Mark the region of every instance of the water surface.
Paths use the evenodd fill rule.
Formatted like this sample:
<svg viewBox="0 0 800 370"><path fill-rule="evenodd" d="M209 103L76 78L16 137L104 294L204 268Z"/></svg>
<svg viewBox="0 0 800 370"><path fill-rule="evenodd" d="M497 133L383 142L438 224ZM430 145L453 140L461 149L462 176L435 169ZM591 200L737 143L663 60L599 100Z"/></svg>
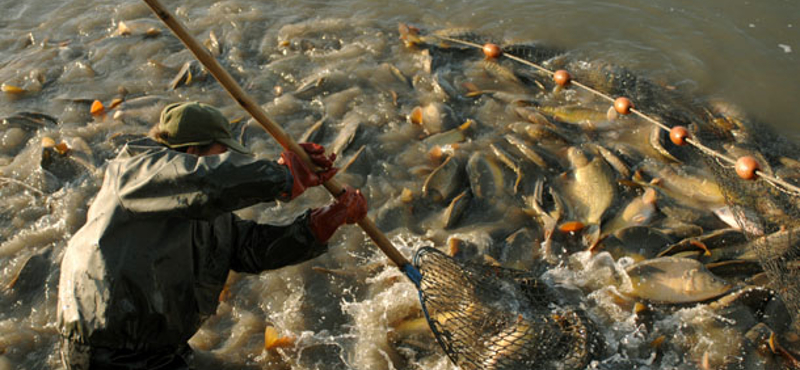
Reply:
<svg viewBox="0 0 800 370"><path fill-rule="evenodd" d="M423 244L443 247L453 235L487 249L518 228L531 228L540 242L539 227L516 210L518 198L503 194L495 214L473 208L462 229L446 231L434 223L439 208L417 219L396 210L404 188L418 196L426 174L435 168L407 117L413 107L436 98L434 93L412 89L396 81L386 65L395 65L409 76L421 73L419 58L398 40L398 21L429 29L467 27L502 43L538 41L567 50L575 58L621 66L689 95L688 104L720 100L794 141L800 140L796 103L800 92L800 2L787 0L642 1L362 1L192 1L163 1L201 41L210 45L211 33L219 40L219 60L292 136L299 137L324 116L330 120L321 141L330 146L353 119L361 120L361 134L340 154L349 159L361 145L367 146L366 159L341 175L342 182L361 187L369 197L373 216L407 257ZM0 1L0 83L27 89L24 94L0 93L0 118L27 111L44 113L58 119L60 124L31 130L7 128L0 136L0 260L2 283L6 288L24 265L29 267L14 288L3 290L0 300L0 369L58 369L55 318L58 266L67 239L83 224L86 210L102 179L103 163L117 151L113 137L144 133L166 103L179 100L198 100L219 106L233 120L248 123L246 115L212 79L195 70L195 82L170 90L170 84L184 63L194 59L142 3L111 1ZM217 313L193 339L200 368L384 369L399 368L453 369L426 333L405 333L400 347L393 346L386 334L399 323L420 313L415 288L378 253L356 227L347 227L334 238L330 253L312 262L257 276L234 276ZM611 324L602 331L632 368L650 369L656 356L629 313L614 305L613 278L631 262L578 253L548 275L550 280L582 289L594 315ZM64 142L92 163L92 169L61 176L41 171L41 142L46 136ZM240 215L263 222L281 222L329 200L325 192L314 190L294 203L253 206ZM485 124L466 149L479 151L508 131L489 117L503 115L504 107L488 103L469 112ZM701 306L673 311L659 323L668 334L670 325L707 325L714 316ZM706 341L688 353L669 349L659 364L666 366L697 360L721 335L697 338L687 336L677 342ZM280 148L254 125L248 124L244 137L258 156L276 158ZM264 351L263 334L268 325L295 339L295 346ZM125 97L127 105L102 117L89 113L91 101L99 100L108 106L115 97ZM295 98L288 93L325 75L324 94ZM133 36L119 36L121 21L135 27ZM161 31L160 36L144 37L149 26ZM502 262L531 259L520 252ZM632 137L641 136L639 126L631 126Z"/></svg>

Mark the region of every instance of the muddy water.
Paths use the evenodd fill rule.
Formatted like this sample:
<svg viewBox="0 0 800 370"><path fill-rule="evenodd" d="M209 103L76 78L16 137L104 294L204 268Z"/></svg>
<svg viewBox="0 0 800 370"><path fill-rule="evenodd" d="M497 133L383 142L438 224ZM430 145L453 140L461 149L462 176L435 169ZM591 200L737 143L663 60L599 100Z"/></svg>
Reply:
<svg viewBox="0 0 800 370"><path fill-rule="evenodd" d="M800 135L795 118L800 72L800 5L793 1L748 2L622 1L415 1L263 2L201 0L167 4L287 131L296 139L308 133L316 140L340 151L341 166L365 148L340 179L363 190L370 200L372 216L407 257L423 244L444 248L454 236L511 267L530 268L543 237L539 222L530 217L520 196L509 187L515 177L487 147L509 133L514 119L500 100L482 99L471 105L459 101L456 121L445 124L449 129L471 117L478 123L459 150L460 161L497 168L491 178L462 180L450 197L473 184L489 195L475 201L454 227L445 229L440 215L447 204L415 204L416 212L403 199L421 199L425 180L439 163L429 142L419 140L432 134L409 122L407 116L415 106L443 100L419 52L408 49L398 40L397 22L408 22L424 28L468 27L507 43L541 41L570 51L571 58L624 67L687 95L686 105L719 98L793 139ZM11 117L20 112L40 112L58 120L20 118L3 128L0 139L0 284L0 369L58 369L55 320L58 265L67 239L83 224L86 210L101 182L104 161L113 157L124 137L145 133L163 106L173 101L197 100L217 105L238 124L246 144L260 156L274 158L279 152L274 143L252 123L211 78L192 68L192 82L174 80L191 56L142 3L101 1L19 2L3 0L0 27L0 80L8 91L0 94L0 117ZM217 312L192 340L199 368L382 369L453 368L425 330L392 330L420 313L415 288L370 245L358 228L348 227L335 236L330 253L312 262L257 276L234 276ZM714 325L714 314L704 304L666 311L655 326L676 340L657 351L651 343L659 336L645 333L616 292L630 284L624 271L633 258L578 252L551 268L545 277L550 283L576 289L611 346L598 363L636 368L693 368L706 357L716 364L732 351L723 341L743 335ZM260 205L240 212L242 216L265 222L280 222L329 199L323 191L314 190L291 204ZM445 72L444 79L457 87L466 80L509 89L488 79L475 58ZM42 141L46 137L71 148L70 160L43 163ZM496 247L521 228L531 230L531 247L497 252ZM601 136L634 142L647 136L642 121L623 121L624 134ZM269 325L293 340L285 347L264 350L264 332ZM104 115L91 115L91 103L97 99L108 107L116 97L124 102ZM708 336L689 330L675 333L675 327L704 328ZM409 81L399 80L390 67L395 65ZM309 128L322 119L324 128L312 133ZM530 184L542 173L528 173L526 184ZM121 22L130 28L130 35L120 35ZM352 142L339 133L354 130ZM554 159L553 166L566 166L566 162Z"/></svg>

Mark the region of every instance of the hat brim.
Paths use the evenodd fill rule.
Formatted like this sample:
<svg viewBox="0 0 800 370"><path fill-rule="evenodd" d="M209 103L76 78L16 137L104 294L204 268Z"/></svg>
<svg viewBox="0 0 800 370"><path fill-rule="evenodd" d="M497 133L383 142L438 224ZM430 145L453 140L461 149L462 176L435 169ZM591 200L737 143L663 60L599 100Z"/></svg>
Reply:
<svg viewBox="0 0 800 370"><path fill-rule="evenodd" d="M159 142L164 145L170 148L175 149L184 148L190 146L201 146L208 145L216 141L212 139L201 141L196 141L180 143L169 143L168 141L160 139L155 140Z"/></svg>
<svg viewBox="0 0 800 370"><path fill-rule="evenodd" d="M251 152L240 143L238 141L231 138L222 138L213 140L221 143L225 145L229 148L243 154L251 154Z"/></svg>
<svg viewBox="0 0 800 370"><path fill-rule="evenodd" d="M222 144L231 149L243 154L250 154L252 153L237 141L233 139L229 138L219 138L217 139L213 139L207 140L182 143L177 144L169 143L159 140L163 144L173 149L183 148L190 146L202 146L211 144L214 142L218 142Z"/></svg>

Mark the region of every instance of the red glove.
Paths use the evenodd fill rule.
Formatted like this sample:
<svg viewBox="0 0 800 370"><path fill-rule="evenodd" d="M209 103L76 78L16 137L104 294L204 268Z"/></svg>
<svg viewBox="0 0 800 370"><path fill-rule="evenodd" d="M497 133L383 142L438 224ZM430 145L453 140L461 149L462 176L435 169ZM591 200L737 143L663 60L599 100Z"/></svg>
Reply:
<svg viewBox="0 0 800 370"><path fill-rule="evenodd" d="M299 144L309 156L314 164L323 169L327 169L331 168L336 158L336 153L329 154L331 155L325 158L325 149L323 146L313 143L307 142L309 143L301 143Z"/></svg>
<svg viewBox="0 0 800 370"><path fill-rule="evenodd" d="M292 174L293 178L292 190L290 195L290 199L294 199L305 191L307 188L320 185L334 176L339 169L331 166L336 157L334 153L327 157L324 155L324 147L313 143L303 143L299 145L306 151L311 160L319 169L315 171L308 167L304 161L296 154L290 151L284 151L278 161L279 164L286 165Z"/></svg>
<svg viewBox="0 0 800 370"><path fill-rule="evenodd" d="M310 228L317 239L320 243L325 243L341 225L356 223L365 217L367 213L367 203L361 192L346 185L344 192L330 205L312 210L309 223Z"/></svg>

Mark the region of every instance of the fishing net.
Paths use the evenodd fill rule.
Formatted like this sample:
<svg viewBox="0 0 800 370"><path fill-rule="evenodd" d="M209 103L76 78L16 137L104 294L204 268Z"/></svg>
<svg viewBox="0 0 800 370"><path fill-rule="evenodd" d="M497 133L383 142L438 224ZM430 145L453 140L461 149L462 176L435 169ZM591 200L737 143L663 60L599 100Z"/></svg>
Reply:
<svg viewBox="0 0 800 370"><path fill-rule="evenodd" d="M705 161L714 174L739 228L750 241L749 245L757 258L770 288L776 291L793 316L793 330L797 331L800 312L800 233L800 195L793 188L784 186L781 182L796 182L800 169L793 157L799 154L797 145L777 136L768 128L752 122L746 123L738 118L709 112L710 120L694 126L695 136L698 140L714 151L732 156L749 155L756 158L763 173L782 181L778 183L766 177L749 180L738 177L732 165L718 160L705 153L698 153Z"/></svg>
<svg viewBox="0 0 800 370"><path fill-rule="evenodd" d="M413 262L423 276L420 286L420 296L426 317L438 341L452 361L462 369L516 369L549 368L579 369L585 366L600 346L590 324L581 311L556 304L559 297L533 273L498 267L457 261L436 249L427 247L417 252Z"/></svg>
<svg viewBox="0 0 800 370"><path fill-rule="evenodd" d="M559 298L553 289L538 279L539 272L523 271L494 266L458 261L436 249L427 247L418 250L413 262L421 274L420 297L425 315L437 340L451 360L462 369L583 369L603 348L595 327L583 312L569 304L559 305ZM793 316L793 330L797 331L798 316L800 312L800 270L799 199L797 194L765 179L747 180L740 178L731 166L698 151L685 159L712 171L718 181L736 222L749 241L748 246L756 257L762 271L746 279L747 284L757 281L760 275L765 275L767 283L783 301ZM768 145L776 150L765 155L750 146L748 152L759 156L767 171L774 173L774 168L785 168L786 157L781 156L791 144L778 140ZM711 131L699 124L693 127L697 140L722 153L728 153L730 136Z"/></svg>
<svg viewBox="0 0 800 370"><path fill-rule="evenodd" d="M769 344L773 353L782 355L786 365L797 366L794 355L780 346L779 341L796 342L800 312L800 207L798 145L773 133L769 128L724 105L681 97L660 85L637 77L625 69L577 61L529 45L502 47L503 56L528 65L510 68L516 77L531 78L544 92L536 99L551 100L552 83L540 82L542 77L552 77L555 69L567 69L573 76L573 84L597 95L598 99L614 102L613 96L628 96L637 102L635 113L654 130L650 138L657 147L659 159L626 157L631 173L625 181L631 187L657 189L661 198L665 173L648 170L654 163L675 173L691 170L710 175L724 198L722 204L698 201L696 207L683 207L688 213L664 205L659 225L678 240L673 245L705 248L706 254L684 248L666 248L657 256L684 253L740 287L756 285L767 286L783 302L792 319L792 334L782 330L783 323L775 324ZM413 261L421 274L420 297L425 315L440 345L453 362L463 369L582 369L604 348L593 325L576 305L560 302L558 294L534 273L459 261L433 248L422 248ZM429 36L401 26L401 36L406 42L433 50L440 64L452 62L464 47L481 48L485 38L441 32ZM744 236L744 244L737 238L729 238L709 248L741 247L735 256L712 261L708 247L699 241L702 237L730 230ZM752 178L737 172L737 158L753 157L759 165ZM688 136L684 143L669 140L671 129L677 126L687 127ZM604 133L590 126L583 126L589 141ZM533 98L524 102L526 109L544 111ZM714 250L714 258L724 254ZM555 126L549 118L545 125Z"/></svg>

